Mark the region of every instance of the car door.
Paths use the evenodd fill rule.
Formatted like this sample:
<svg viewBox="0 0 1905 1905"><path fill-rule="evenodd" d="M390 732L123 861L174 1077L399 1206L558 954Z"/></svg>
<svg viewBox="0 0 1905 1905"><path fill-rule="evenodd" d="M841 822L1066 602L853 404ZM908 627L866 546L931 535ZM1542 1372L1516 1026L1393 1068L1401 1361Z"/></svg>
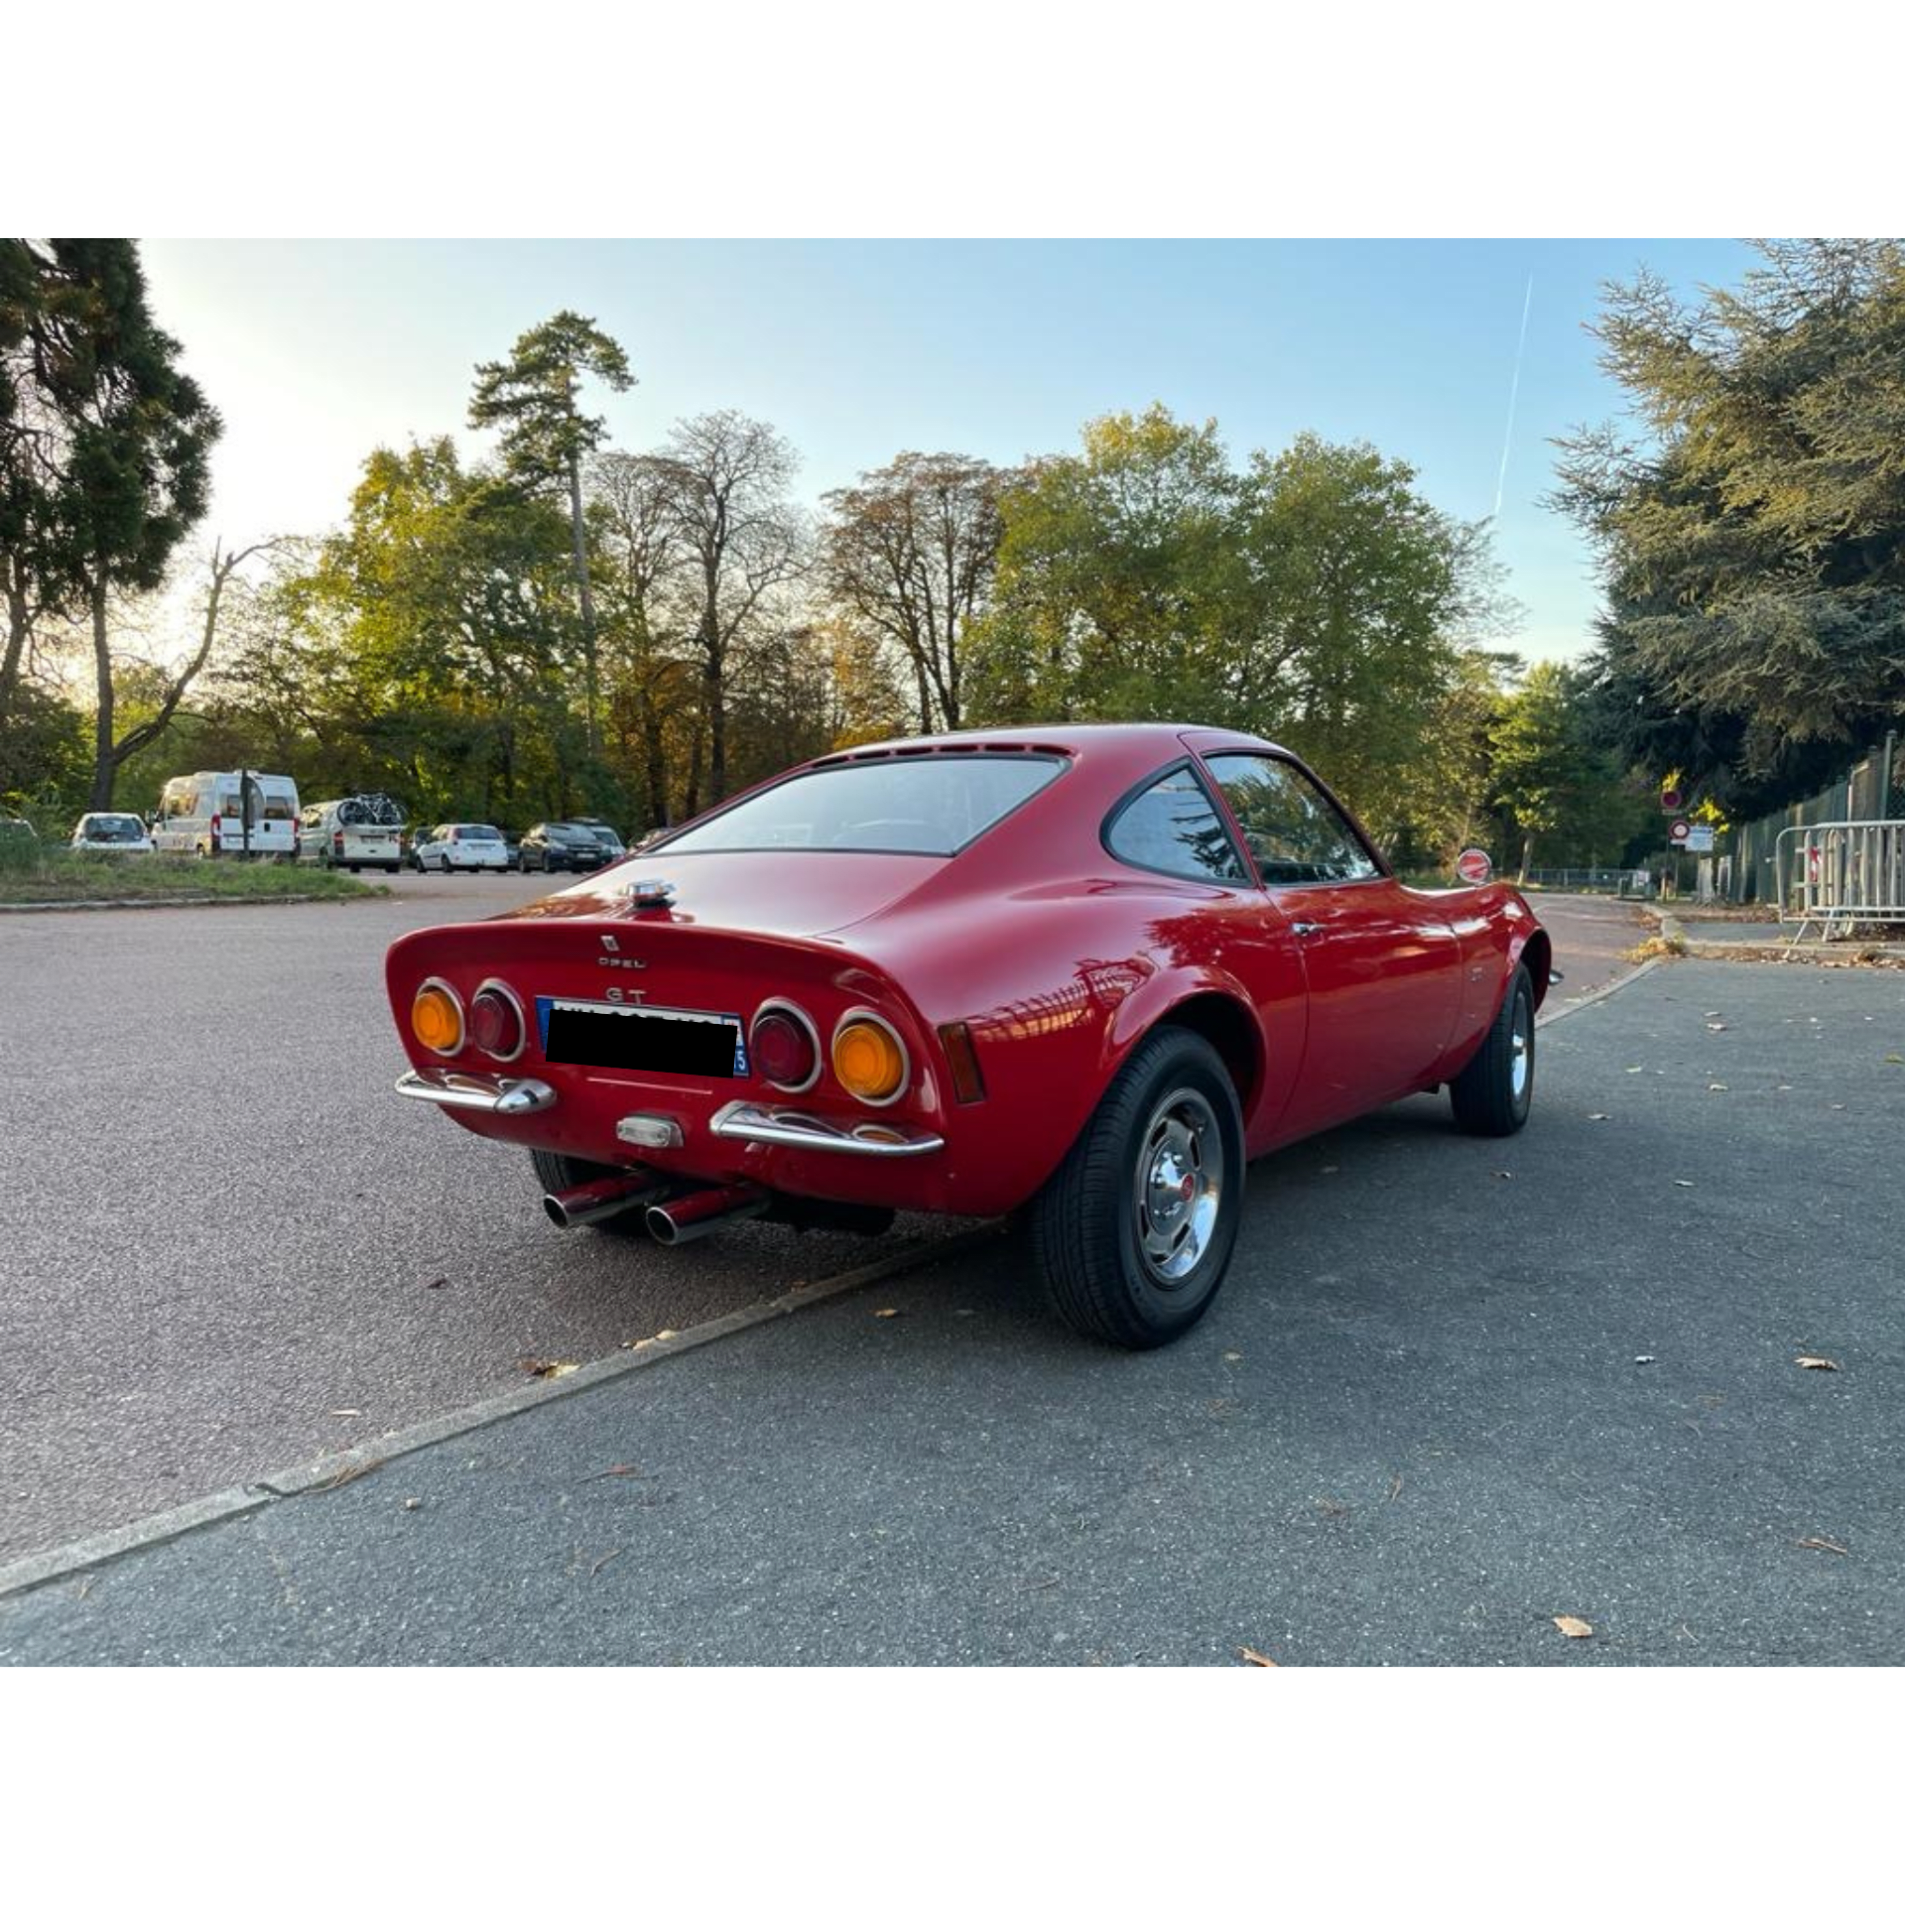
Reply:
<svg viewBox="0 0 1905 1905"><path fill-rule="evenodd" d="M1102 837L1111 856L1136 869L1165 876L1182 888L1179 902L1162 907L1145 930L1150 949L1173 966L1227 975L1249 998L1261 1029L1266 1059L1263 1082L1254 1105L1246 1106L1246 1151L1253 1155L1269 1147L1296 1082L1307 1014L1303 961L1289 927L1270 907L1246 867L1212 793L1186 757L1129 792L1107 818Z"/></svg>
<svg viewBox="0 0 1905 1905"><path fill-rule="evenodd" d="M1224 749L1205 755L1205 763L1228 803L1263 886L1264 899L1300 946L1309 999L1308 1035L1299 1080L1281 1138L1339 1123L1413 1091L1430 1076L1447 1045L1461 1000L1462 958L1456 935L1441 915L1394 880L1360 832L1314 778L1288 757Z"/></svg>

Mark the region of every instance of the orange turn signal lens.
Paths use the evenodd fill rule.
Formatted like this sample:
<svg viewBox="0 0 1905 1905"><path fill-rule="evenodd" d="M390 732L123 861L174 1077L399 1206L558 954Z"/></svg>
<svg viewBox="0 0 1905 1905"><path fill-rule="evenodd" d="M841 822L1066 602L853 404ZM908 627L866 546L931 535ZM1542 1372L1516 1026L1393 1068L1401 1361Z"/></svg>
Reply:
<svg viewBox="0 0 1905 1905"><path fill-rule="evenodd" d="M837 1028L831 1047L834 1076L849 1093L868 1104L883 1104L899 1094L907 1075L906 1053L897 1035L882 1021L865 1016L848 1019Z"/></svg>
<svg viewBox="0 0 1905 1905"><path fill-rule="evenodd" d="M462 1009L454 994L440 981L425 981L413 1000L411 1022L414 1034L424 1046L440 1055L450 1055L460 1049L465 1034Z"/></svg>

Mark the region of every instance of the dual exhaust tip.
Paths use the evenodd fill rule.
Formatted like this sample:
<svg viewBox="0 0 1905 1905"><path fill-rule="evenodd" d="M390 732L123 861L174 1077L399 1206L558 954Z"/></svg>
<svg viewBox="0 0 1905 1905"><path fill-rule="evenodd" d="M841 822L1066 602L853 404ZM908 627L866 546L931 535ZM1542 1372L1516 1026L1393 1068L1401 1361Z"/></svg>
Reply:
<svg viewBox="0 0 1905 1905"><path fill-rule="evenodd" d="M672 1246L690 1242L732 1221L765 1213L769 1203L768 1194L757 1186L744 1184L710 1187L671 1197L668 1181L649 1172L614 1173L572 1188L546 1194L542 1202L545 1213L558 1228L597 1224L627 1212L643 1209L649 1234L659 1243Z"/></svg>

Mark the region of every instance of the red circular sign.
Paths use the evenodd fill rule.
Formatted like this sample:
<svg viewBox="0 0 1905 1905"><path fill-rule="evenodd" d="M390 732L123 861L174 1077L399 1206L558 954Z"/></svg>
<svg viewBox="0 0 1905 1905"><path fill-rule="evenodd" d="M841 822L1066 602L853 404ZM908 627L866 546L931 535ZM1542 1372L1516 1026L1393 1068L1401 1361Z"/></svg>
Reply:
<svg viewBox="0 0 1905 1905"><path fill-rule="evenodd" d="M1670 813L1679 811L1685 806L1686 794L1679 786L1662 789L1660 797L1662 810Z"/></svg>
<svg viewBox="0 0 1905 1905"><path fill-rule="evenodd" d="M1691 822L1683 819L1672 821L1668 830L1670 839L1676 842L1682 841L1690 837L1691 829Z"/></svg>
<svg viewBox="0 0 1905 1905"><path fill-rule="evenodd" d="M1456 870L1459 878L1467 883L1479 885L1488 881L1492 873L1492 863L1487 853L1479 848L1471 848L1463 851L1457 859Z"/></svg>

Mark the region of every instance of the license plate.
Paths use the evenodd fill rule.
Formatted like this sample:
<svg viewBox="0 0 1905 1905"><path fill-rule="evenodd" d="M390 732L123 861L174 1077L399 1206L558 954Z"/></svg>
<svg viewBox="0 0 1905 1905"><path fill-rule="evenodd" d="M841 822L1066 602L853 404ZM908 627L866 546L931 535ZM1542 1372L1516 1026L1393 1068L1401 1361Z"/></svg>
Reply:
<svg viewBox="0 0 1905 1905"><path fill-rule="evenodd" d="M588 1065L605 1069L723 1078L748 1077L747 1060L739 1015L542 998L536 1000L544 1055L552 1062Z"/></svg>

